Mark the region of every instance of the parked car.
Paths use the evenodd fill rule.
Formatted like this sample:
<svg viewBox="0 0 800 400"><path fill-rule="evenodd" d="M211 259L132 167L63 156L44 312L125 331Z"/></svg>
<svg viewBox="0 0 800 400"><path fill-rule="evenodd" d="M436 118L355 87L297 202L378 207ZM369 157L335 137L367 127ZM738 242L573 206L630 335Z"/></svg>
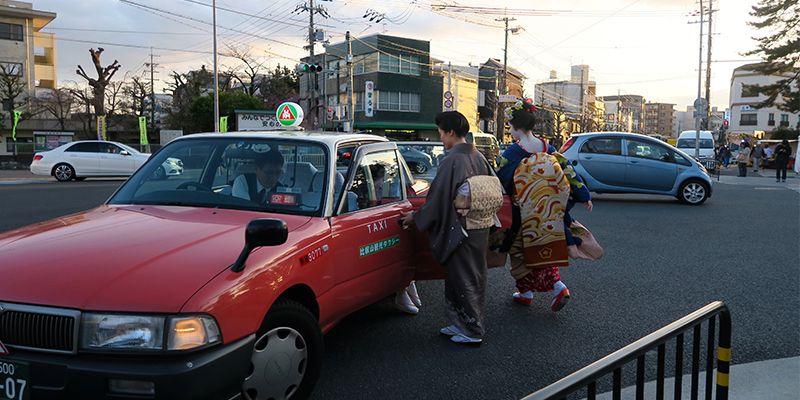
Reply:
<svg viewBox="0 0 800 400"><path fill-rule="evenodd" d="M560 152L569 159L576 171L583 179L590 190L597 193L633 193L671 195L688 204L699 205L706 201L712 194L712 181L705 167L686 153L668 144L643 135L629 133L600 132L573 135L562 147Z"/></svg>
<svg viewBox="0 0 800 400"><path fill-rule="evenodd" d="M53 176L58 180L64 182L72 180L83 180L88 177L122 177L129 176L146 162L150 154L140 152L124 144L110 141L75 141L48 151L35 153L29 170L36 175ZM177 176L183 174L183 161L176 158L167 158L153 173L156 178L165 179L170 176Z"/></svg>
<svg viewBox="0 0 800 400"><path fill-rule="evenodd" d="M423 174L434 167L432 156L414 147L415 146L398 143L398 148L409 167L415 174Z"/></svg>
<svg viewBox="0 0 800 400"><path fill-rule="evenodd" d="M105 204L91 210L0 234L0 342L3 383L10 381L21 398L137 398L155 399L308 398L321 371L323 335L349 314L395 293L412 281L442 277L442 267L432 258L426 236L398 226L399 216L424 204L429 182L413 177L397 145L379 136L298 132L194 134L173 140L135 172ZM237 182L253 182L258 155L277 149L285 162L267 203L253 202L236 190ZM195 158L176 179L158 180L153 174L170 158L181 159ZM501 218L504 227L510 225L510 203L507 199ZM379 186L373 173L379 165L384 181Z"/></svg>
<svg viewBox="0 0 800 400"><path fill-rule="evenodd" d="M470 132L467 136L467 141L474 144L477 148L493 166L496 166L498 154L500 156L500 145L497 139L494 135L480 132Z"/></svg>
<svg viewBox="0 0 800 400"><path fill-rule="evenodd" d="M699 142L697 139L698 132L694 130L689 131L683 131L679 136L676 147L692 157L695 157L696 143L699 143L699 158L696 158L709 170L714 172L717 168L715 157L715 140L711 131L699 131Z"/></svg>

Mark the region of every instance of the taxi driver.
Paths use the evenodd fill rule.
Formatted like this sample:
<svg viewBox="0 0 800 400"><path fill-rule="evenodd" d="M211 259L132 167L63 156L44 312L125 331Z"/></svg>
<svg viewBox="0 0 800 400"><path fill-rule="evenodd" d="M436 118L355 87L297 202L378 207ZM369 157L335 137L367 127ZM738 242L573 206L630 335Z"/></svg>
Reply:
<svg viewBox="0 0 800 400"><path fill-rule="evenodd" d="M281 153L275 148L267 152L258 154L255 158L255 175L251 174L243 174L238 176L235 180L232 189L232 195L241 198L255 202L259 204L267 204L272 194L276 192L278 188L286 187L279 180L283 172L284 159Z"/></svg>

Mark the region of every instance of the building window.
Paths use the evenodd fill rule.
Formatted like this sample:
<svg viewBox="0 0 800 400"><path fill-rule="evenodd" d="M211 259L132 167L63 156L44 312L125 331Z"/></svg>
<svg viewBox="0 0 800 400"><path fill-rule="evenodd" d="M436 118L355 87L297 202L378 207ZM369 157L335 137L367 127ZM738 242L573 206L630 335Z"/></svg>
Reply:
<svg viewBox="0 0 800 400"><path fill-rule="evenodd" d="M364 112L364 92L356 92L355 94L354 92L355 102L355 112Z"/></svg>
<svg viewBox="0 0 800 400"><path fill-rule="evenodd" d="M381 53L379 57L379 71L383 72L420 76L420 57L418 56L399 55L385 54Z"/></svg>
<svg viewBox="0 0 800 400"><path fill-rule="evenodd" d="M744 98L752 97L756 97L760 96L758 91L754 85L744 84L743 82L742 86L741 97Z"/></svg>
<svg viewBox="0 0 800 400"><path fill-rule="evenodd" d="M377 109L382 111L420 112L420 98L419 94L413 93L382 91L376 91L376 95L378 98L378 105Z"/></svg>
<svg viewBox="0 0 800 400"><path fill-rule="evenodd" d="M769 113L768 116L768 126L774 126L775 124L775 122L774 113Z"/></svg>
<svg viewBox="0 0 800 400"><path fill-rule="evenodd" d="M781 127L788 127L789 125L789 115L787 114L781 114L780 128Z"/></svg>
<svg viewBox="0 0 800 400"><path fill-rule="evenodd" d="M753 126L757 125L757 114L753 113L747 113L749 114L742 113L741 116L740 125L743 126Z"/></svg>
<svg viewBox="0 0 800 400"><path fill-rule="evenodd" d="M378 53L365 54L367 55L355 56L353 59L353 71L354 75L357 75L375 72L378 70ZM346 64L344 68L340 67L340 71L344 70L346 74Z"/></svg>
<svg viewBox="0 0 800 400"><path fill-rule="evenodd" d="M19 41L23 41L23 26L16 24L0 23L0 39Z"/></svg>
<svg viewBox="0 0 800 400"><path fill-rule="evenodd" d="M23 70L23 63L4 62L0 62L0 74L7 76L22 76Z"/></svg>

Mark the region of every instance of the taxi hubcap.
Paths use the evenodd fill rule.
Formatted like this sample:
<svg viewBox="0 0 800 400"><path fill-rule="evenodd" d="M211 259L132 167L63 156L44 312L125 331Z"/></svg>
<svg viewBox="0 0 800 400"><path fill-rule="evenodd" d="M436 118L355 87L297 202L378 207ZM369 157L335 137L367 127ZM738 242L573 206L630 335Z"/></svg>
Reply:
<svg viewBox="0 0 800 400"><path fill-rule="evenodd" d="M691 183L685 187L684 192L684 197L688 202L692 203L696 203L700 201L704 198L705 194L705 190L701 184L695 183Z"/></svg>
<svg viewBox="0 0 800 400"><path fill-rule="evenodd" d="M243 393L247 399L253 400L262 399L288 399L296 392L305 374L308 358L308 350L305 340L300 333L290 327L280 327L271 330L259 338L255 346L251 361L251 373L245 380L243 386Z"/></svg>

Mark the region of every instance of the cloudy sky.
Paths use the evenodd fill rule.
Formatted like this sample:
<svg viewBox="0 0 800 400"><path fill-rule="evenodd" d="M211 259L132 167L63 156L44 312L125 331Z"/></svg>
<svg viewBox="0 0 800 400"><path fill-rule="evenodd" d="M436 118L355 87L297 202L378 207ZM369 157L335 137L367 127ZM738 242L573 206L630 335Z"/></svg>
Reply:
<svg viewBox="0 0 800 400"><path fill-rule="evenodd" d="M488 2L477 0L345 0L319 1L328 11L330 18L315 17L334 43L342 41L348 28L356 37L379 33L430 40L432 57L457 64L478 64L490 57L502 58L503 30L495 19L503 17L501 10L494 10L492 14L472 12L470 6L507 7L509 16L517 19L510 26L523 28L509 39L509 64L527 74L526 92L532 95L534 83L548 79L550 70L556 70L560 79L568 77L571 64L589 64L599 95L640 94L650 101L674 103L679 111L692 102L697 93L699 25L688 23L698 18L689 15L700 6L693 0L542 0L528 2L499 0ZM163 85L170 71L182 72L211 64L211 0L30 0L37 9L58 13L57 17L44 31L57 33L58 41L57 58L59 81L81 81L75 73L76 64L91 64L87 49L97 45L105 48L104 59L109 62L117 58L123 66L120 72L129 76L144 74L151 46L156 55L158 87ZM293 64L306 53L302 48L307 32L308 14L293 12L304 0L278 0L254 1L218 0L217 21L221 52L232 46L269 59L270 64ZM715 0L714 9L711 104L723 108L728 104L730 78L732 69L754 59L741 55L755 46L751 38L759 34L747 25L753 0ZM387 15L381 23L371 23L362 16L371 11ZM467 6L461 9L432 10L439 4ZM233 66L232 59L221 57L222 65Z"/></svg>

